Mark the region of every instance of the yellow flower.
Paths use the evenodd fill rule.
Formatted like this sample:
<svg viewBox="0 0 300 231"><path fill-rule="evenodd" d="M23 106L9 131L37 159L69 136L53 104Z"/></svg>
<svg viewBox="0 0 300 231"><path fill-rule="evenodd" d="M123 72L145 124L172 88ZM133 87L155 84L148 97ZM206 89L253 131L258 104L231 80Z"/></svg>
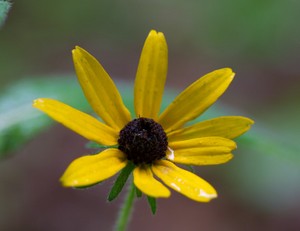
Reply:
<svg viewBox="0 0 300 231"><path fill-rule="evenodd" d="M163 33L152 30L149 34L144 45L138 66L134 88L134 97L135 119L132 119L130 113L124 104L120 95L114 83L99 62L91 54L77 46L73 51L73 60L78 78L85 95L91 106L103 122L89 115L53 99L40 98L35 100L33 106L41 110L57 121L89 140L94 141L102 145L113 146L97 154L81 157L73 161L60 179L63 185L67 187L81 187L95 184L113 176L126 166L130 161L134 163L133 177L135 186L148 196L157 198L170 196L170 192L167 186L191 199L201 202L207 202L217 197L216 190L207 182L193 173L178 167L174 163L193 165L208 165L225 163L233 157L231 151L237 147L232 139L246 132L254 122L250 119L239 116L225 116L197 123L191 126L183 127L187 122L199 116L219 98L233 80L234 74L230 68L225 68L214 71L202 77L188 87L160 114L160 109L167 72L168 58L167 44ZM164 184L157 180L158 177Z"/></svg>

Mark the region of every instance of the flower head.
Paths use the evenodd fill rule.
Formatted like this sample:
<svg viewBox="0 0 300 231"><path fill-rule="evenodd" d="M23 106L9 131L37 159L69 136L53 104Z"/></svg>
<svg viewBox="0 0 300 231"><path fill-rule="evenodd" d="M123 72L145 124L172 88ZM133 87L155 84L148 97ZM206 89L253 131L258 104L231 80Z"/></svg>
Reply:
<svg viewBox="0 0 300 231"><path fill-rule="evenodd" d="M56 100L42 98L35 100L33 106L41 110L57 121L89 140L94 141L102 145L113 146L97 154L80 157L71 163L61 178L62 184L67 187L81 187L95 184L113 176L126 166L130 162L134 164L133 177L135 186L145 194L152 197L170 197L170 191L166 186L196 201L203 202L209 201L217 196L216 190L207 182L193 173L178 167L174 163L190 165L208 165L225 163L233 157L231 152L237 147L232 139L242 134L248 130L253 122L251 119L239 116L225 116L200 122L190 126L184 127L185 124L199 116L219 98L234 78L234 74L230 68L225 68L214 71L197 80L176 97L174 101L160 114L160 109L167 72L168 58L167 45L163 34L152 30L149 34L144 45L138 66L134 88L134 98L135 118L131 119L131 114L124 104L116 86L102 66L94 57L82 48L77 47L72 51L75 68L81 86L87 99L94 110L103 122L89 115Z"/></svg>

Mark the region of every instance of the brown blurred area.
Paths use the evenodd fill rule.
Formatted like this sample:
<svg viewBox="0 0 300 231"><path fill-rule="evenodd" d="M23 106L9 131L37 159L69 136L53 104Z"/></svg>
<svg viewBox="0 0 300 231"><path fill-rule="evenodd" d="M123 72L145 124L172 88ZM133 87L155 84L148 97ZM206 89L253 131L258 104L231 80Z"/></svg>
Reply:
<svg viewBox="0 0 300 231"><path fill-rule="evenodd" d="M169 66L167 86L181 90L204 74L222 67L232 67L237 77L221 100L224 105L237 108L240 112L275 129L290 129L293 139L298 140L299 124L292 123L292 119L299 118L299 100L300 72L298 66L300 58L299 2L290 0L286 1L244 1L232 0L224 2L215 0L182 2L178 1L132 1L128 3L120 1L97 1L93 0L81 1L38 1L29 0L14 2L6 23L0 32L0 82L3 88L21 79L33 76L37 77L55 73L74 73L71 55L71 51L75 45L80 45L97 57L112 77L133 82L140 52L144 41L150 29L156 29L165 33L169 47ZM86 140L57 124L33 140L18 152L0 162L0 230L7 231L71 230L76 231L111 230L125 192L113 204L106 201L107 195L113 183L113 179L91 188L80 190L62 188L58 179L71 161L89 152L85 147ZM151 213L145 198L137 200L129 230L135 231L170 230L175 231L184 230L191 231L206 230L210 231L243 230L300 230L299 212L300 204L292 195L274 199L290 206L283 206L279 203L271 209L254 204L245 197L235 195L237 185L223 176L227 175L230 168L238 164L240 156L247 155L254 166L261 161L244 150L237 150L237 157L227 165L197 168L197 173L218 189L219 198L207 204L200 204L173 192L171 198L158 200L158 211L154 217ZM271 189L269 197L276 196L276 189ZM261 185L246 181L250 186L258 187ZM233 172L233 176L241 176L242 172ZM274 177L272 185L276 185L278 178ZM253 168L254 175L259 171ZM274 159L268 153L267 158ZM300 182L292 182L293 186Z"/></svg>

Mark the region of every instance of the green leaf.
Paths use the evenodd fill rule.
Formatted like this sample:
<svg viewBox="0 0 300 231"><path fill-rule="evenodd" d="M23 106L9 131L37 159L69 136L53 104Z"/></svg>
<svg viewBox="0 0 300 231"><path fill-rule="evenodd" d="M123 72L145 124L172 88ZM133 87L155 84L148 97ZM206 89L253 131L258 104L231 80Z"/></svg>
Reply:
<svg viewBox="0 0 300 231"><path fill-rule="evenodd" d="M0 0L0 28L2 27L4 23L6 18L7 18L7 15L11 6L11 3L7 1L3 0Z"/></svg>
<svg viewBox="0 0 300 231"><path fill-rule="evenodd" d="M138 198L142 197L142 193L136 186L136 195Z"/></svg>
<svg viewBox="0 0 300 231"><path fill-rule="evenodd" d="M93 141L90 141L86 143L85 146L87 149L100 149L98 150L102 149L107 148L107 146L99 144Z"/></svg>
<svg viewBox="0 0 300 231"><path fill-rule="evenodd" d="M86 143L85 147L88 149L100 149L98 150L103 149L112 148L116 148L119 146L115 145L111 146L103 145L97 143L93 141L90 141Z"/></svg>
<svg viewBox="0 0 300 231"><path fill-rule="evenodd" d="M234 197L243 202L249 207L254 207L259 208L260 211L288 211L294 207L295 203L298 199L300 191L300 183L299 151L291 152L292 148L287 145L284 140L273 140L271 144L270 141L271 137L266 136L264 137L260 136L261 140L262 141L252 142L252 147L248 145L239 149L235 158L232 162L226 166L226 172L221 173L225 185L227 185L229 181L232 186L227 189ZM298 154L298 160L295 158ZM273 144L278 141L277 145Z"/></svg>
<svg viewBox="0 0 300 231"><path fill-rule="evenodd" d="M189 171L193 173L195 173L195 171L194 166L189 165L185 165L185 166L187 169Z"/></svg>
<svg viewBox="0 0 300 231"><path fill-rule="evenodd" d="M46 129L55 122L43 113L32 107L32 101L37 98L54 98L70 105L80 110L90 112L91 109L83 94L79 84L76 80L76 76L46 76L48 77L25 78L2 90L0 94L0 158L8 156L27 142L32 139L41 132ZM130 103L133 102L133 97L131 93L131 85L123 82L116 82L119 83L125 104L128 103L128 108L133 110L133 105Z"/></svg>
<svg viewBox="0 0 300 231"><path fill-rule="evenodd" d="M45 79L27 79L19 82L3 90L0 95L0 157L6 156L10 153L18 148L53 123L54 122L45 115L32 107L32 101L37 98L42 97L56 98L73 106L86 111L89 107L85 100L78 84L76 83L75 78L51 76Z"/></svg>
<svg viewBox="0 0 300 231"><path fill-rule="evenodd" d="M98 182L90 185L83 186L75 187L72 188L82 190L83 189L87 189L96 185L101 184L102 184L103 181Z"/></svg>
<svg viewBox="0 0 300 231"><path fill-rule="evenodd" d="M128 162L127 166L124 168L122 170L118 176L110 192L108 197L108 201L111 201L115 199L119 194L122 190L129 176L133 170L135 166L132 162Z"/></svg>
<svg viewBox="0 0 300 231"><path fill-rule="evenodd" d="M287 160L292 163L300 165L300 147L298 144L298 140L289 137L288 131L283 132L283 131L273 129L269 128L267 129L264 124L260 123L259 126L261 127L254 127L246 134L238 138L237 141L238 145L251 150L258 153L270 155L273 155L280 159ZM285 133L284 137L282 134Z"/></svg>
<svg viewBox="0 0 300 231"><path fill-rule="evenodd" d="M153 215L155 215L157 207L156 202L156 198L148 196L147 195L147 200L150 207Z"/></svg>

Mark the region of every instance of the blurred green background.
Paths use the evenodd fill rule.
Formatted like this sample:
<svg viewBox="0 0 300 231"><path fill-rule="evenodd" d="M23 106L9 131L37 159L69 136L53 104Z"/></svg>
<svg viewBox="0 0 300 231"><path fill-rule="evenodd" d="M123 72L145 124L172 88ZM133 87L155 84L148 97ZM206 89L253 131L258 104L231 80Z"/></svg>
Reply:
<svg viewBox="0 0 300 231"><path fill-rule="evenodd" d="M94 0L80 1L48 1L14 1L6 22L0 31L0 128L7 126L8 118L15 118L19 121L25 120L23 128L27 131L35 127L36 131L51 122L30 108L31 99L42 97L53 97L85 110L89 110L74 76L71 51L76 44L82 46L98 58L120 88L127 102L132 100L131 89L141 49L148 33L152 28L165 33L169 48L169 66L167 87L174 90L165 98L166 102L203 74L222 67L231 67L236 73L236 79L210 114L216 115L233 114L248 116L255 120L256 124L248 135L238 140L240 144L233 161L224 165L197 168L197 173L209 181L218 189L219 198L208 204L199 204L183 197L174 192L169 200L158 200L158 214L153 217L144 200L138 200L130 230L263 230L300 230L299 214L300 210L300 151L299 142L300 129L299 120L300 72L298 67L300 58L300 2L293 0L240 1L236 0L186 1L98 1ZM26 145L5 153L0 162L0 230L111 230L122 198L111 204L106 203L106 196L111 186L112 180L88 190L63 189L57 180L71 160L90 151L84 148L86 140L56 124L32 139L34 134L29 133ZM10 150L24 132L20 127L13 127L13 132L0 134L0 147L5 142L6 150Z"/></svg>

